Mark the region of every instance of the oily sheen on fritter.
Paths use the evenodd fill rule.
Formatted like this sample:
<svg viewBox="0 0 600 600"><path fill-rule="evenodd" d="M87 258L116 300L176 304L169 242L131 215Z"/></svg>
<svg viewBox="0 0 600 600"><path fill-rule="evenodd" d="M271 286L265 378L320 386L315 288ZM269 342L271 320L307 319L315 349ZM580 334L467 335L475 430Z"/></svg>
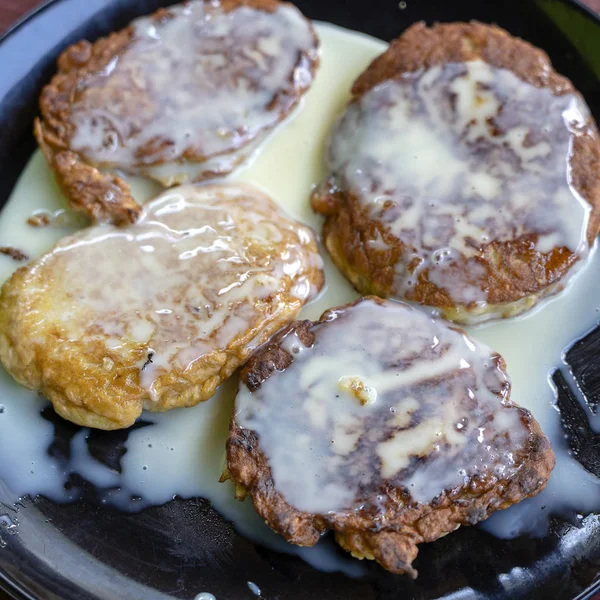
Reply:
<svg viewBox="0 0 600 600"><path fill-rule="evenodd" d="M261 344L296 317L304 303L324 285L321 264L312 230L285 217L272 200L251 186L230 184L175 188L149 203L137 223L127 228L99 224L62 239L50 252L17 271L0 291L0 360L15 380L47 397L61 416L81 425L114 430L132 425L144 408L153 412L191 406L212 397L217 387Z"/></svg>

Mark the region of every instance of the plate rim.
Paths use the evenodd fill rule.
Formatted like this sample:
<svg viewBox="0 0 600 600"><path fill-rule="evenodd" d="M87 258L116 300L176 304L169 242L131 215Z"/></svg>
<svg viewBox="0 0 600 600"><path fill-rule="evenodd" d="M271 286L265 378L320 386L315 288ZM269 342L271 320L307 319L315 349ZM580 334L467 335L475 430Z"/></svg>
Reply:
<svg viewBox="0 0 600 600"><path fill-rule="evenodd" d="M0 48L11 38L19 34L28 27L48 9L66 0L43 0L42 2L25 13L0 34ZM25 584L10 575L0 565L0 591L5 593L14 600L42 600L43 596L36 596L25 588ZM580 0L542 0L570 5L587 18L595 22L600 28L600 13L595 11ZM584 590L571 600L600 600L600 570L595 580ZM168 0L169 5L183 0ZM45 592L53 593L51 589Z"/></svg>

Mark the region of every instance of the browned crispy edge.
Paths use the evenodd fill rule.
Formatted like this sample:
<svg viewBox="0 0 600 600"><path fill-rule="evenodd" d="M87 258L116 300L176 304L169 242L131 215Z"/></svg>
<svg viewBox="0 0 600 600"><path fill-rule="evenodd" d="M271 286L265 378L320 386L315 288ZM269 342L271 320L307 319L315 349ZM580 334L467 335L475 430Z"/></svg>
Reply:
<svg viewBox="0 0 600 600"><path fill-rule="evenodd" d="M85 39L67 48L58 59L58 72L43 89L40 98L41 117L34 120L34 134L61 188L72 208L96 221L109 221L119 225L135 222L142 210L131 194L130 187L122 178L105 173L87 163L84 158L70 149L70 142L74 129L70 121L71 107L81 81L88 76L101 70L117 55L121 54L128 46L133 36L133 25L91 43ZM221 0L221 4L226 12L245 6L272 13L283 3L278 0ZM170 9L162 8L150 16L158 22L170 18ZM202 160L189 149L183 152L183 157L192 160ZM310 64L313 73L318 65L318 59Z"/></svg>
<svg viewBox="0 0 600 600"><path fill-rule="evenodd" d="M17 248L12 246L2 246L0 249L0 254L5 255L18 262L28 260L29 256L24 252Z"/></svg>
<svg viewBox="0 0 600 600"><path fill-rule="evenodd" d="M494 511L506 508L526 498L534 496L544 489L555 463L555 458L549 441L529 411L513 404L530 432L528 454L516 457L523 465L512 479L496 481L473 477L467 484L448 493L443 493L428 504L418 504L411 500L407 490L389 485L385 495L390 499L385 509L385 520L363 509L350 513L313 514L297 510L277 491L267 459L261 450L259 437L252 431L238 426L233 415L227 445L227 469L225 478L230 478L236 483L238 498L250 495L258 513L272 529L279 533L289 542L303 546L311 546L317 543L324 532L333 530L340 545L357 556L373 558L387 570L416 577L417 573L411 564L418 554L417 544L433 541L463 525L473 525L485 519ZM254 391L273 374L289 367L293 361L293 357L279 345L287 333L293 331L305 346L310 347L316 338L312 327L328 320L329 313L340 308L326 311L317 322L297 321L279 333L270 343L254 354L241 371L240 384ZM499 368L505 369L504 360L499 356ZM375 302L382 303L382 299L370 297ZM341 309L362 302L363 298Z"/></svg>
<svg viewBox="0 0 600 600"><path fill-rule="evenodd" d="M440 64L480 59L496 67L508 69L523 80L538 87L547 87L556 95L577 92L570 81L554 71L549 58L545 52L495 26L474 22L439 24L429 28L422 22L414 25L393 42L387 51L375 59L367 69L356 81L352 89L354 102L379 83L399 75ZM331 187L323 186L315 192L312 201L313 210L325 215L324 239L335 263L360 292L388 296L394 293L394 267L404 252L403 244L380 223L372 220L357 198L343 190L336 189L331 181ZM489 267L488 304L509 303L539 292L561 279L578 258L566 248L556 248L544 255L535 250L533 240L524 238L513 242L492 243L485 247L483 256L474 260ZM573 138L572 185L592 207L587 231L588 243L592 244L600 228L600 136L591 116L584 134ZM428 281L424 271L407 299L438 307L451 307L454 303L446 292ZM381 251L366 242L382 236L388 248Z"/></svg>

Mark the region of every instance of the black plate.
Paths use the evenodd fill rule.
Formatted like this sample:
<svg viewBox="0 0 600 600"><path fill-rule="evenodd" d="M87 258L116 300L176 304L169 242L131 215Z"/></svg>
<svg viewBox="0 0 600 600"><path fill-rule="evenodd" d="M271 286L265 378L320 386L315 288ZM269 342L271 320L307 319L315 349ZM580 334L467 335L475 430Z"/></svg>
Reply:
<svg viewBox="0 0 600 600"><path fill-rule="evenodd" d="M178 500L134 514L122 514L99 505L97 491L75 476L72 483L81 488L84 499L69 505L56 505L43 498L25 499L17 507L0 482L0 514L8 513L18 534L1 536L7 545L0 549L0 584L17 597L71 600L194 598L199 591L208 590L220 600L256 598L247 587L247 581L259 582L264 599L372 600L454 598L463 600L535 598L545 599L591 598L600 585L595 585L600 563L600 519L592 515L577 525L555 520L548 538L501 541L477 529L465 528L432 544L422 546L416 565L421 575L416 582L386 573L376 565L370 565L365 579L351 580L340 574L327 574L313 569L299 559L255 546L238 535L203 499ZM407 0L406 5L395 0L297 0L297 4L309 16L390 40L416 20L445 21L476 19L496 23L547 51L558 71L568 75L586 98L600 123L600 20L582 6L566 0ZM30 131L40 88L51 76L57 55L65 46L82 38L95 39L168 2L157 0L51 0L0 39L0 206L6 201L35 144ZM584 412L558 371L555 375L566 433L576 454L587 468L600 476L600 440L591 433ZM594 367L600 343L598 330L573 348L567 358L589 399L600 397L600 371ZM118 461L125 433L95 433L93 442L95 455L106 461ZM56 423L57 447L76 432L76 428L47 413Z"/></svg>

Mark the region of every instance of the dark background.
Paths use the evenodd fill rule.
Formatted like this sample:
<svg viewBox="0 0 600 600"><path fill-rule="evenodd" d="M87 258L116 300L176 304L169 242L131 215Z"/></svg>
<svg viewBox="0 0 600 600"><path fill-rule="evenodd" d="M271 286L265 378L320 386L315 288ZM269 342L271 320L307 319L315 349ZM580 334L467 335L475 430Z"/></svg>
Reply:
<svg viewBox="0 0 600 600"><path fill-rule="evenodd" d="M0 0L0 33L7 28L20 17L33 8L43 3L39 0ZM582 2L600 13L600 0L582 0ZM411 1L416 2L424 0L408 0L407 4ZM327 2L332 0L323 0ZM481 0L483 2L490 0Z"/></svg>

